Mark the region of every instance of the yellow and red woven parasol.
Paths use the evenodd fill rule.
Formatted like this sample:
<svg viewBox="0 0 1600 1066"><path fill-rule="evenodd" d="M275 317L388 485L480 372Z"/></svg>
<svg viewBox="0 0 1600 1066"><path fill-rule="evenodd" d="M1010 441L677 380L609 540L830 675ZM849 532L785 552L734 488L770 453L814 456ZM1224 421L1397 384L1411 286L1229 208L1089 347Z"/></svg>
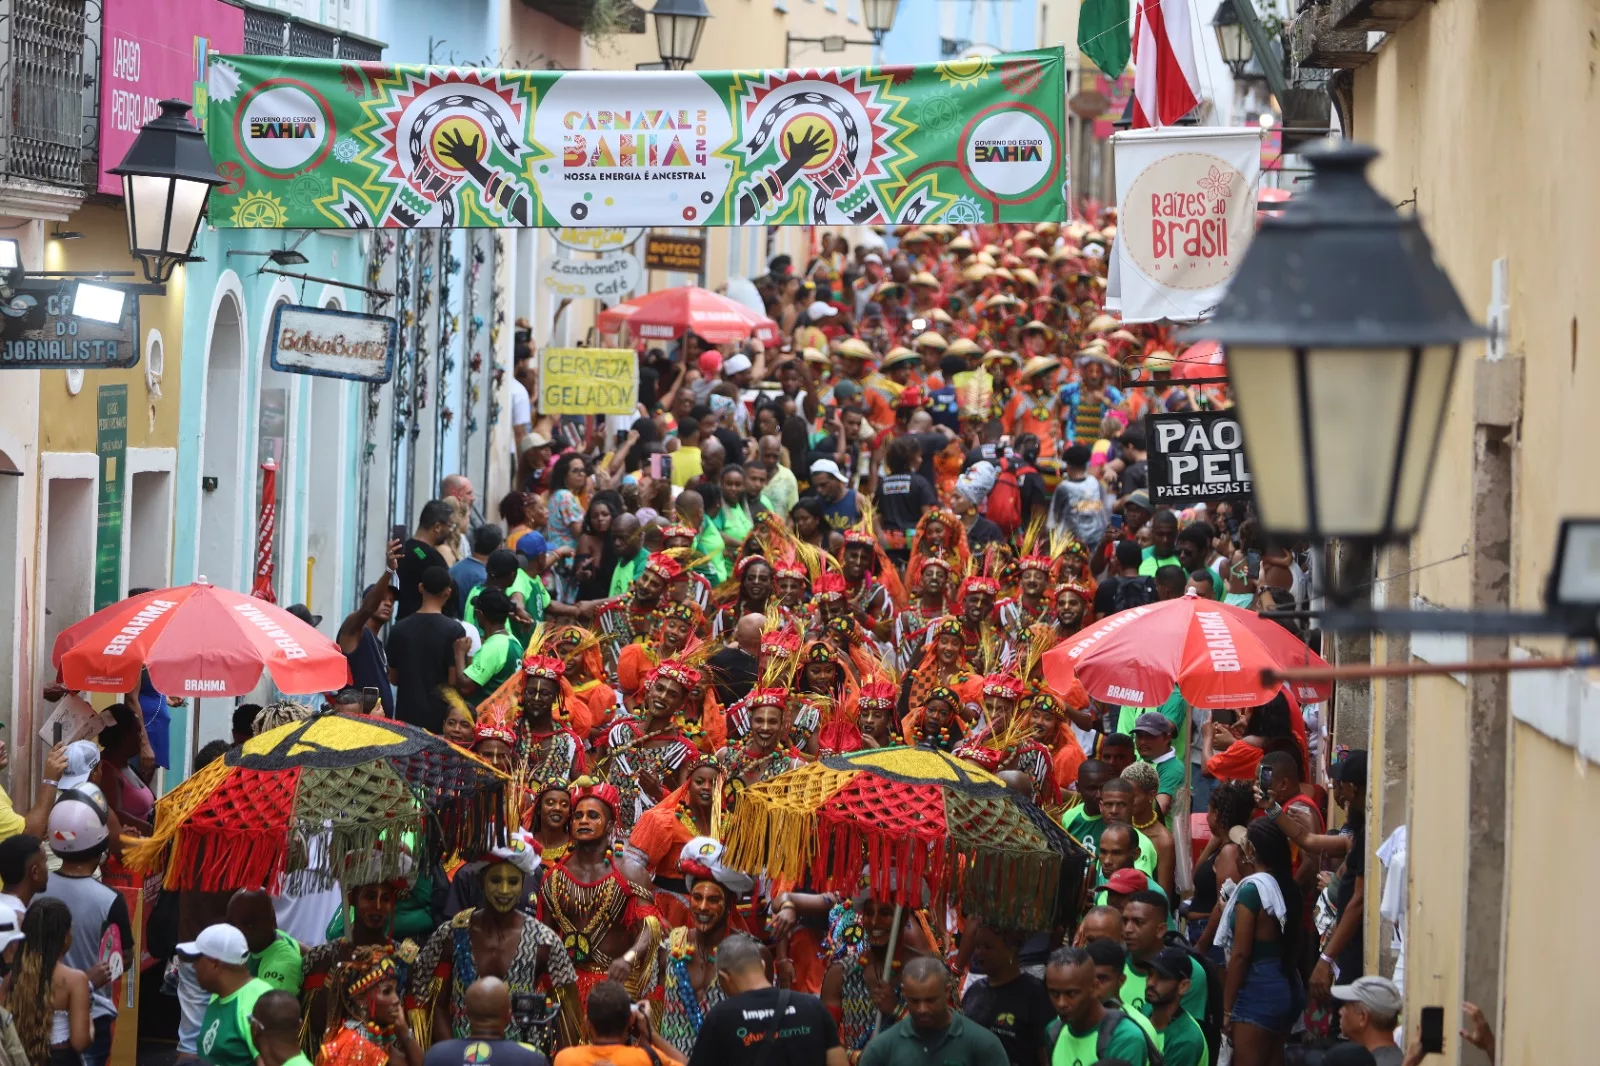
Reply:
<svg viewBox="0 0 1600 1066"><path fill-rule="evenodd" d="M154 835L125 849L125 863L146 873L165 867L167 887L211 891L264 887L277 893L288 877L338 881L355 869L371 879L398 879L407 865L407 851L436 854L475 853L505 842L505 776L484 762L424 730L392 720L360 716L327 715L294 722L264 732L204 767L156 803Z"/></svg>
<svg viewBox="0 0 1600 1066"><path fill-rule="evenodd" d="M1012 791L996 776L945 753L923 748L894 747L830 756L742 791L725 833L730 866L794 883L809 874L814 890L855 894L864 882L875 898L913 908L940 899L959 903L964 913L1010 928L1049 927L1064 901L1076 900L1091 857L1041 810Z"/></svg>

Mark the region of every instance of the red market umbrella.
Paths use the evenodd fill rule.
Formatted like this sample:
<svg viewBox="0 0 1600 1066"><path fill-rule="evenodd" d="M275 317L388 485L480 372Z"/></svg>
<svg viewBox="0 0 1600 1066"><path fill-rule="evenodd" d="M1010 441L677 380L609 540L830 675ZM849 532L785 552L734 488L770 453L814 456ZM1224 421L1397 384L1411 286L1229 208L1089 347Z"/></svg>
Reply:
<svg viewBox="0 0 1600 1066"><path fill-rule="evenodd" d="M266 669L281 692L293 694L333 691L349 682L348 664L335 642L280 608L253 596L213 586L202 578L193 584L141 594L111 605L61 632L51 656L66 688L77 691L129 692L139 684L141 668L148 669L153 686L163 693L204 697L235 696L251 692Z"/></svg>
<svg viewBox="0 0 1600 1066"><path fill-rule="evenodd" d="M1170 376L1175 379L1208 378L1224 376L1225 372L1225 362L1223 349L1217 341L1202 341L1188 347L1174 359Z"/></svg>
<svg viewBox="0 0 1600 1066"><path fill-rule="evenodd" d="M1247 610L1191 595L1122 611L1106 617L1045 653L1040 660L1046 682L1057 691L1066 691L1074 676L1092 697L1108 703L1127 706L1157 706L1177 687L1191 705L1204 708L1251 707L1269 701L1281 686L1262 682L1262 671L1302 667L1326 667L1326 662L1282 627ZM1329 683L1297 683L1293 692L1302 702L1322 702L1332 695Z"/></svg>
<svg viewBox="0 0 1600 1066"><path fill-rule="evenodd" d="M692 331L712 344L733 343L755 336L767 343L776 343L780 334L776 323L734 300L697 286L684 286L646 294L601 312L597 317L597 330L604 334L615 335L626 322L634 337L641 339L674 339Z"/></svg>

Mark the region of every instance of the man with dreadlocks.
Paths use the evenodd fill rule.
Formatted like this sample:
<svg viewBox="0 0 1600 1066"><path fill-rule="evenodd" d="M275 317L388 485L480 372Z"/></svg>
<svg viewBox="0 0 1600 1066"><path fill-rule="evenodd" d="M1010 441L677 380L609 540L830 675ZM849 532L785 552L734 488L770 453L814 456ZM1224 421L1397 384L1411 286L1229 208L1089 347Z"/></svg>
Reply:
<svg viewBox="0 0 1600 1066"><path fill-rule="evenodd" d="M630 832L642 810L661 801L665 795L681 786L700 752L696 743L687 736L685 715L690 698L703 681L702 671L688 661L703 662L707 645L699 645L682 658L665 659L649 671L644 680L642 697L635 715L618 719L597 748L606 778L618 791L616 828L623 833Z"/></svg>
<svg viewBox="0 0 1600 1066"><path fill-rule="evenodd" d="M658 552L649 556L634 583L623 596L605 601L596 609L595 628L601 636L601 649L606 671L615 673L622 649L656 630L659 626L664 608L670 601L667 595L670 584L684 573L682 563L669 552Z"/></svg>
<svg viewBox="0 0 1600 1066"><path fill-rule="evenodd" d="M393 954L380 947L362 947L335 968L332 985L332 1009L328 1016L335 1021L324 1034L316 1059L317 1066L422 1066L423 1049L407 1021L399 987L399 974Z"/></svg>

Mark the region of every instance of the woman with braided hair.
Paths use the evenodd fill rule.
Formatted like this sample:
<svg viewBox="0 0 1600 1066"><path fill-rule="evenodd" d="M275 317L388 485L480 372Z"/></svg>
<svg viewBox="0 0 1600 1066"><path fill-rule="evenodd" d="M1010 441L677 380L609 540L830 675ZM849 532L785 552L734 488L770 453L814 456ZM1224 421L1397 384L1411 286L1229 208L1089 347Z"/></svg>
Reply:
<svg viewBox="0 0 1600 1066"><path fill-rule="evenodd" d="M399 972L392 950L384 946L362 946L350 958L334 967L330 1019L336 1019L324 1037L316 1059L317 1066L421 1066L424 1051L406 1021L399 985Z"/></svg>
<svg viewBox="0 0 1600 1066"><path fill-rule="evenodd" d="M72 940L72 914L65 903L50 897L38 897L30 905L24 915L21 928L25 938L4 987L4 1003L13 1016L17 1034L26 1050L30 1066L77 1066L92 1040L88 975L61 962Z"/></svg>

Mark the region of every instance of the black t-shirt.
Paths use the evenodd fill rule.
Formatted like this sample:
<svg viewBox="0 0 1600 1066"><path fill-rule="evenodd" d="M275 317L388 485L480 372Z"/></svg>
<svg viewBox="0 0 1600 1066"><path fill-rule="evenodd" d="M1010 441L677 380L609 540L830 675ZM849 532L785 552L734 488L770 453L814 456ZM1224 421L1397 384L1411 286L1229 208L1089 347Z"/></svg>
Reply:
<svg viewBox="0 0 1600 1066"><path fill-rule="evenodd" d="M525 1044L511 1040L453 1039L434 1044L425 1054L422 1066L512 1066L549 1066L545 1055Z"/></svg>
<svg viewBox="0 0 1600 1066"><path fill-rule="evenodd" d="M783 991L772 987L739 994L716 1005L704 1018L688 1066L732 1066L751 1062L770 1031L776 1041L765 1060L766 1066L819 1066L830 1049L840 1046L837 1024L818 997L791 991L784 1018L773 1018Z"/></svg>
<svg viewBox="0 0 1600 1066"><path fill-rule="evenodd" d="M757 659L739 647L722 649L708 658L708 664L711 668L716 695L723 707L728 707L751 691L757 678Z"/></svg>
<svg viewBox="0 0 1600 1066"><path fill-rule="evenodd" d="M1043 982L1030 974L1023 973L1003 986L991 986L986 979L976 980L967 990L961 1001L961 1013L970 1020L990 1030L1000 1041L1012 1066L1039 1066L1041 1049L1048 1047L1047 1028L1057 1016Z"/></svg>
<svg viewBox="0 0 1600 1066"><path fill-rule="evenodd" d="M922 474L889 474L880 481L877 491L876 503L883 529L904 532L914 530L921 518L924 510L937 505L937 497L930 483Z"/></svg>
<svg viewBox="0 0 1600 1066"><path fill-rule="evenodd" d="M736 431L723 427L719 427L712 433L722 444L726 453L725 464L743 464L745 452L745 441Z"/></svg>
<svg viewBox="0 0 1600 1066"><path fill-rule="evenodd" d="M971 551L976 552L990 544L1004 541L1005 537L1000 528L992 521L980 515L967 531L968 546Z"/></svg>
<svg viewBox="0 0 1600 1066"><path fill-rule="evenodd" d="M346 656L351 674L351 684L358 688L376 688L386 713L393 713L394 697L388 675L388 665L383 646L369 626L363 626L355 649Z"/></svg>
<svg viewBox="0 0 1600 1066"><path fill-rule="evenodd" d="M1021 516L1025 526L1034 515L1048 512L1049 500L1042 475L1035 468L1030 472L1022 475L1019 479L1019 489L1021 500ZM1019 461L1013 461L1015 465L1014 469L1020 471L1024 465ZM1092 550L1094 545L1085 546Z"/></svg>
<svg viewBox="0 0 1600 1066"><path fill-rule="evenodd" d="M417 613L393 625L387 651L390 665L396 674L396 701L393 713L398 720L439 733L450 706L439 693L440 687L450 683L450 674L455 662L454 641L466 635L461 623L442 614Z"/></svg>
<svg viewBox="0 0 1600 1066"><path fill-rule="evenodd" d="M417 539L409 539L403 546L398 560L397 573L399 586L393 618L398 621L407 617L421 608L422 596L419 586L423 572L432 567L448 568L444 558L435 547ZM461 606L453 595L445 604L444 611L446 615L456 618L461 617Z"/></svg>
<svg viewBox="0 0 1600 1066"><path fill-rule="evenodd" d="M1363 821L1352 820L1348 823L1352 838L1351 846L1344 863L1344 868L1335 895L1335 902L1338 914L1342 918L1354 895L1356 877L1364 877L1364 866L1366 854L1366 829ZM1336 958L1341 982L1347 983L1363 973L1363 938L1359 929Z"/></svg>

